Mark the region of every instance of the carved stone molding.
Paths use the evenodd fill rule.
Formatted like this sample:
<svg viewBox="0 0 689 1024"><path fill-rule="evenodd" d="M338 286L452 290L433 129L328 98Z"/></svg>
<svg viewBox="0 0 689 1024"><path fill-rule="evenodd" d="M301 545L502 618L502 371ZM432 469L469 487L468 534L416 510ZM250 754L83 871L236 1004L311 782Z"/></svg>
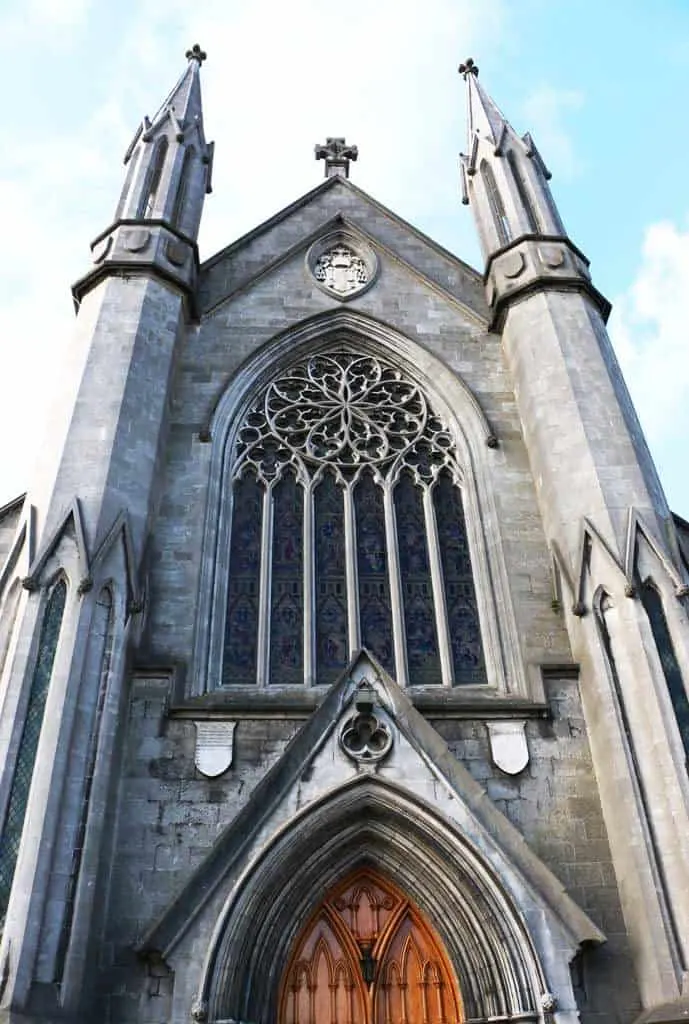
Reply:
<svg viewBox="0 0 689 1024"><path fill-rule="evenodd" d="M345 301L361 294L373 284L378 272L378 260L372 248L349 232L337 231L329 234L312 245L307 255L307 266L310 273L320 288L329 295L340 300Z"/></svg>

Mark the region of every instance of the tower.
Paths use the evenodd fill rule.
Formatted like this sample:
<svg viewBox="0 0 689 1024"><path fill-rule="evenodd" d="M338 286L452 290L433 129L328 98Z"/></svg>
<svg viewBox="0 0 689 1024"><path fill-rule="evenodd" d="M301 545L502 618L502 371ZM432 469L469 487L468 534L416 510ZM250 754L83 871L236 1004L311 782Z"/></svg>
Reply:
<svg viewBox="0 0 689 1024"><path fill-rule="evenodd" d="M75 286L76 328L66 378L39 469L25 496L0 509L0 1012L7 1020L315 1024L482 1021L679 1020L686 1014L689 919L687 625L683 525L668 508L604 328L609 308L559 217L534 139L517 135L480 84L473 60L461 65L469 101L463 194L475 218L486 264L483 277L362 191L349 178L358 149L335 135L314 150L326 176L311 192L201 264L195 246L214 153L204 134L199 76L205 53L194 45L184 73L153 119L144 119L125 156L125 181L113 224L93 242L93 266Z"/></svg>
<svg viewBox="0 0 689 1024"><path fill-rule="evenodd" d="M684 603L688 594L673 521L604 326L609 307L592 286L586 259L569 240L549 194L547 171L530 135L520 139L479 84L477 67L469 60L459 68L468 84L470 155L463 160L468 200L473 209L486 257L487 296L502 337L554 566L574 655L582 666L581 692L626 923L637 951L642 996L652 1004L683 996L687 961L689 866L686 761L689 741L686 684L687 621Z"/></svg>

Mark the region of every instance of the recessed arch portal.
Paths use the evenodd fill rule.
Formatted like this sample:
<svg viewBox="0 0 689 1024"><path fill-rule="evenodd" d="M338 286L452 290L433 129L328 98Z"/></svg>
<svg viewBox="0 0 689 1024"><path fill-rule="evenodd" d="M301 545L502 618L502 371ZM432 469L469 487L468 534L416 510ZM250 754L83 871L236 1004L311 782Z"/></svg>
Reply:
<svg viewBox="0 0 689 1024"><path fill-rule="evenodd" d="M278 1018L279 1024L394 1024L419 1021L429 1024L456 1024L463 1019L460 995L454 971L440 940L408 897L388 879L369 866L355 871L332 888L298 938L282 978Z"/></svg>
<svg viewBox="0 0 689 1024"><path fill-rule="evenodd" d="M540 994L548 988L532 940L505 887L477 851L439 818L391 785L362 779L325 799L280 834L235 886L217 920L198 997L208 1005L209 1020L249 1020L261 1024L278 1019L282 978L305 927L315 917L325 895L357 872L390 879L411 900L452 967L466 1020L483 1021L492 1018L538 1020ZM300 968L306 976L311 968L306 963Z"/></svg>

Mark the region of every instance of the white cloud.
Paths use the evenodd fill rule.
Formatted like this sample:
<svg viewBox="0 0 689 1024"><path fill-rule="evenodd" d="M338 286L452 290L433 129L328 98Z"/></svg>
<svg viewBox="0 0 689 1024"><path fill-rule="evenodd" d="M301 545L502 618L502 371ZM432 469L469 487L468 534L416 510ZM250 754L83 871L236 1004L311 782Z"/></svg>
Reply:
<svg viewBox="0 0 689 1024"><path fill-rule="evenodd" d="M686 303L689 292L689 226L684 230L669 221L649 225L645 233L640 265L631 286L615 300L610 329L615 348L645 431L658 461L662 479L671 476L678 481L670 498L684 515L689 514L689 486L686 470L686 446L689 435L689 332L687 328Z"/></svg>
<svg viewBox="0 0 689 1024"><path fill-rule="evenodd" d="M566 126L567 118L583 106L584 96L581 91L557 89L549 85L542 85L529 95L523 105L524 117L540 151L552 171L562 178L569 180L581 174L582 166L571 137Z"/></svg>

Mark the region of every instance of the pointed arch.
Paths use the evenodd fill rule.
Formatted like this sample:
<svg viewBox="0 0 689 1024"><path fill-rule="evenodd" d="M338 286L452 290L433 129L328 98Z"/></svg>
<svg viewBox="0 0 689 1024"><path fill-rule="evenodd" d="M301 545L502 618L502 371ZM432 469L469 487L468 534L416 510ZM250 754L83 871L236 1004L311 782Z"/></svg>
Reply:
<svg viewBox="0 0 689 1024"><path fill-rule="evenodd" d="M479 676L502 692L528 693L499 533L499 523L486 450L498 444L482 408L466 383L443 363L405 335L376 320L352 310L324 314L280 334L251 357L229 381L217 399L207 428L212 445L194 657L195 671L189 675L196 694L215 689L221 680L231 541L233 454L240 426L257 397L290 365L344 346L371 359L389 359L405 378L415 382L449 429L456 458L456 481L461 489L468 547L476 590L476 602L485 662L476 659L477 676L458 679L463 683L477 682ZM397 678L406 686L409 681L398 639L404 632L401 590L390 595L393 616ZM348 655L362 644L357 609L348 608ZM445 584L446 570L438 555L429 567L436 603ZM449 686L457 677L449 650L449 630L445 627L442 681ZM310 491L304 493L305 536L313 527L313 497L319 481L314 479ZM316 650L305 640L303 650L305 679L313 679ZM391 530L395 515L391 489L384 501L385 530ZM423 514L435 530L435 513L429 488ZM306 548L304 552L304 577L307 581L314 568ZM273 518L263 516L270 542ZM357 565L350 561L346 571L356 579ZM269 575L261 601L268 602ZM400 573L393 563L389 568L391 579ZM270 676L270 668L265 665L262 686ZM314 614L305 600L305 616ZM371 592L379 581L367 581ZM440 620L446 619L448 612L441 608ZM305 636L312 623L304 621Z"/></svg>
<svg viewBox="0 0 689 1024"><path fill-rule="evenodd" d="M535 207L530 196L527 183L521 169L516 155L513 149L509 149L506 156L508 165L511 171L523 210L529 232L534 233L538 233L542 230L542 226L539 222Z"/></svg>
<svg viewBox="0 0 689 1024"><path fill-rule="evenodd" d="M321 896L359 869L395 878L395 884L409 895L441 940L456 974L467 1018L482 1020L490 1017L519 1015L523 1020L538 1019L538 995L547 988L542 968L526 924L511 897L484 857L445 821L391 784L361 779L323 799L280 832L241 878L236 880L214 929L199 998L208 1001L210 1019L275 1020L281 977L301 931L316 912ZM560 950L571 948L563 965L563 977L567 972L567 958L575 953L576 942L563 931L540 941L556 941Z"/></svg>
<svg viewBox="0 0 689 1024"><path fill-rule="evenodd" d="M193 146L189 145L184 150L178 184L171 215L171 225L180 230L185 220L186 203L190 190L191 180L196 152Z"/></svg>
<svg viewBox="0 0 689 1024"><path fill-rule="evenodd" d="M640 585L639 594L651 628L672 708L686 757L689 762L689 696L666 616L660 591L650 576Z"/></svg>
<svg viewBox="0 0 689 1024"><path fill-rule="evenodd" d="M149 219L154 216L157 196L160 185L169 147L167 136L162 136L155 142L136 213L137 220L143 218Z"/></svg>
<svg viewBox="0 0 689 1024"><path fill-rule="evenodd" d="M510 231L509 224L503 201L496 181L494 171L486 159L481 161L479 170L492 216L494 226L500 246L508 245L510 239Z"/></svg>
<svg viewBox="0 0 689 1024"><path fill-rule="evenodd" d="M69 823L74 829L74 845L65 885L63 919L55 959L54 980L59 983L63 980L75 913L77 888L80 878L93 785L95 775L104 708L111 679L116 627L115 615L116 609L112 584L105 584L97 595L91 622L82 687L86 692L81 698L90 709L85 736L75 736L74 746L78 748L86 747L84 759L82 750L75 750L75 774L82 774L79 808L76 822Z"/></svg>
<svg viewBox="0 0 689 1024"><path fill-rule="evenodd" d="M0 923L4 922L9 902L21 842L29 795L51 679L62 626L68 591L66 579L60 574L53 584L45 603L35 662L32 675L27 707L20 738L8 800L1 829L0 858Z"/></svg>

